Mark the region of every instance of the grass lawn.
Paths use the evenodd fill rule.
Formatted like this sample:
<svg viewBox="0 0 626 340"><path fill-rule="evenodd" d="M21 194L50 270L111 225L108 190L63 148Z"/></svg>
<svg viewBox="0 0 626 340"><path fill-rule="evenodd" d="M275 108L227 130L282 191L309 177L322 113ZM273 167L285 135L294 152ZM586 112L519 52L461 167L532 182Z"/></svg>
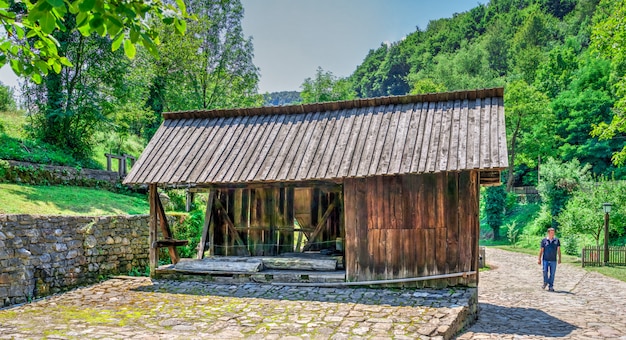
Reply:
<svg viewBox="0 0 626 340"><path fill-rule="evenodd" d="M149 214L149 205L146 197L139 195L128 195L116 194L108 191L89 188L64 186L30 186L0 183L0 213L11 214L71 215L91 215L100 216L104 215Z"/></svg>
<svg viewBox="0 0 626 340"><path fill-rule="evenodd" d="M594 271L607 276L626 282L626 267L614 266L610 266L608 267L584 267L583 269L590 271ZM539 248L535 249L507 246L497 246L494 248L497 248L505 250L510 251L538 256L539 252ZM580 258L573 256L562 254L562 263L568 263L576 266L581 267L581 263Z"/></svg>

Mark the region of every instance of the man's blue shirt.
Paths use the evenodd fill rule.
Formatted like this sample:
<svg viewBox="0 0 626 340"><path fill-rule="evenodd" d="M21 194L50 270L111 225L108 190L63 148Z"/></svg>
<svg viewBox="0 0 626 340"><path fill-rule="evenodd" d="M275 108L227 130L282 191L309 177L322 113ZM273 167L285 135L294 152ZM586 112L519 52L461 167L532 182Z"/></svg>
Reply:
<svg viewBox="0 0 626 340"><path fill-rule="evenodd" d="M559 239L555 237L551 241L550 239L546 237L541 242L541 246L544 250L543 255L543 260L548 261L557 261L557 250L559 246L560 248L560 243Z"/></svg>

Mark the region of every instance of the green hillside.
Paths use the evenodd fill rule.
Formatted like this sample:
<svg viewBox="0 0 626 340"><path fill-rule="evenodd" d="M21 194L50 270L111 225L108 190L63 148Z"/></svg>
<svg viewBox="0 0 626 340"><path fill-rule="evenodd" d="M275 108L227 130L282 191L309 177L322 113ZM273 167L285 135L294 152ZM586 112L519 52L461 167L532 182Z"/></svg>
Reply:
<svg viewBox="0 0 626 340"><path fill-rule="evenodd" d="M93 215L97 216L106 215L149 214L149 205L146 198L140 195L129 196L96 189L65 186L30 186L0 183L0 214L29 214L52 215Z"/></svg>

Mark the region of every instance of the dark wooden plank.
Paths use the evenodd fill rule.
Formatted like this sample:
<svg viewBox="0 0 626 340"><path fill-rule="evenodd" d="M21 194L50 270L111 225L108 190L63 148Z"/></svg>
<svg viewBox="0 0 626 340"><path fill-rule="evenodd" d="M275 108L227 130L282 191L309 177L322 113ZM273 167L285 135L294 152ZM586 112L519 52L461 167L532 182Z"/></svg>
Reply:
<svg viewBox="0 0 626 340"><path fill-rule="evenodd" d="M178 173L179 168L185 159L189 157L189 152L195 142L201 134L203 123L201 119L194 119L192 120L187 120L183 128L180 133L181 135L175 143L178 144L178 148L174 149L174 153L167 155L170 160L169 164L163 164L165 167L165 172L159 177L159 182L172 182L173 177Z"/></svg>
<svg viewBox="0 0 626 340"><path fill-rule="evenodd" d="M144 183L143 179L146 173L152 169L149 165L158 151L156 147L159 143L163 141L164 136L170 133L169 125L172 124L172 121L164 121L154 134L153 138L149 142L137 161L134 166L124 180L125 182L132 183L136 183L140 182Z"/></svg>
<svg viewBox="0 0 626 340"><path fill-rule="evenodd" d="M149 185L150 220L149 225L149 254L150 276L154 278L156 273L156 269L158 266L158 248L156 247L157 235L157 220L156 199L158 196L157 189L157 185L153 183Z"/></svg>
<svg viewBox="0 0 626 340"><path fill-rule="evenodd" d="M437 157L439 152L441 132L443 113L445 110L446 102L438 102L436 106L436 110L433 119L433 124L432 131L430 137L430 141L429 150L426 161L425 172L433 172L437 171Z"/></svg>
<svg viewBox="0 0 626 340"><path fill-rule="evenodd" d="M343 166L340 173L341 176L352 177L357 175L358 170L371 124L374 109L371 106L366 108L362 108L358 110L358 118L359 130L358 134L354 134L355 137L351 139L349 146L353 151L350 157L350 162ZM349 164L347 171L345 166Z"/></svg>
<svg viewBox="0 0 626 340"><path fill-rule="evenodd" d="M290 166L284 166L278 176L280 178L284 178L288 180L294 180L301 164L307 148L311 147L309 144L312 135L319 121L321 116L319 112L307 114L304 119L303 124L298 131L298 135L294 144L294 147L285 160L285 164Z"/></svg>
<svg viewBox="0 0 626 340"><path fill-rule="evenodd" d="M308 251L311 247L315 240L322 231L325 226L326 226L326 222L330 215L336 207L338 202L335 199L328 207L324 213L319 221L318 221L314 231L303 248L303 251Z"/></svg>
<svg viewBox="0 0 626 340"><path fill-rule="evenodd" d="M255 160L250 164L252 165L249 169L247 176L241 178L241 180L250 181L259 180L258 174L265 159L267 159L267 156L275 144L280 144L280 141L277 141L278 134L283 126L286 116L282 115L276 117L279 118L272 123L268 128L269 132L266 139L265 139L264 143L260 144L262 147Z"/></svg>
<svg viewBox="0 0 626 340"><path fill-rule="evenodd" d="M497 112L498 116L498 135L493 137L498 138L498 166L504 168L508 166L508 157L506 137L506 131L505 118L504 105L503 98L498 98L498 103L497 101L498 108Z"/></svg>
<svg viewBox="0 0 626 340"><path fill-rule="evenodd" d="M481 111L480 126L480 139L479 144L480 148L479 165L478 163L479 168L484 167L490 166L490 152L491 144L489 143L489 139L491 131L490 127L491 117L491 98L487 97L484 101L484 105Z"/></svg>
<svg viewBox="0 0 626 340"><path fill-rule="evenodd" d="M480 163L480 119L481 115L482 105L481 99L477 98L474 103L469 112L468 117L468 133L467 156L467 164L466 168L471 169L478 168Z"/></svg>
<svg viewBox="0 0 626 340"><path fill-rule="evenodd" d="M156 194L156 212L159 219L159 222L161 229L163 237L167 239L172 239L173 237L165 212L158 194ZM175 264L179 261L179 256L177 250L175 246L169 246L168 250L172 263Z"/></svg>
<svg viewBox="0 0 626 340"><path fill-rule="evenodd" d="M339 138L342 126L345 121L345 110L339 110L334 112L323 135L320 137L320 144L310 164L309 170L307 174L307 178L324 178L326 174L323 174L326 170L331 159L334 155L334 149L337 143L338 138Z"/></svg>
<svg viewBox="0 0 626 340"><path fill-rule="evenodd" d="M421 146L419 149L419 158L417 152L415 155L417 158L414 157L411 168L413 172L424 173L427 169L427 165L428 157L430 153L431 139L431 135L433 132L433 128L435 119L436 111L436 103L432 102L428 104L428 109L425 113L424 118L422 118L423 124L423 130L420 128L422 137L418 140L421 142Z"/></svg>
<svg viewBox="0 0 626 340"><path fill-rule="evenodd" d="M346 281L350 282L358 280L358 266L359 240L357 237L357 229L359 226L359 221L357 215L357 209L363 210L363 207L357 207L356 202L356 186L357 180L348 178L344 182L344 215L345 231L344 262L344 266L346 273Z"/></svg>
<svg viewBox="0 0 626 340"><path fill-rule="evenodd" d="M453 112L451 125L450 142L450 148L449 153L448 164L447 168L451 171L455 171L460 170L459 165L460 126L461 106L461 100L455 100L453 107Z"/></svg>
<svg viewBox="0 0 626 340"><path fill-rule="evenodd" d="M451 145L452 141L451 142L452 125L454 110L454 102L448 101L443 111L442 121L441 125L440 142L438 150L438 154L437 159L438 165L435 166L436 170L445 171L449 170L449 160L452 147Z"/></svg>
<svg viewBox="0 0 626 340"><path fill-rule="evenodd" d="M362 177L371 174L369 170L374 160L374 153L376 144L383 118L385 115L385 107L379 106L371 109L374 110L370 120L368 132L365 138L363 149L358 166L356 166L356 176Z"/></svg>
<svg viewBox="0 0 626 340"><path fill-rule="evenodd" d="M366 179L360 178L355 180L356 185L355 192L355 205L357 221L355 225L357 242L356 246L358 250L357 257L357 273L359 280L363 280L370 275L368 273L371 269L372 254L369 251L368 228L367 228L369 216L372 212L362 208L367 206L367 192Z"/></svg>
<svg viewBox="0 0 626 340"><path fill-rule="evenodd" d="M408 137L408 133L412 116L414 104L405 104L402 105L396 134L387 172L389 174L397 174L401 172L401 169L406 145L409 141L408 139L415 140Z"/></svg>
<svg viewBox="0 0 626 340"><path fill-rule="evenodd" d="M253 132L258 126L257 121L261 119L260 116L245 117L240 123L242 129L238 134L238 136L230 139L235 143L227 147L227 150L231 150L223 157L223 161L217 172L211 175L213 178L212 182L221 182L232 175L236 168L241 162L243 157L249 146L250 141L254 138Z"/></svg>
<svg viewBox="0 0 626 340"><path fill-rule="evenodd" d="M212 168L205 177L203 181L206 182L221 182L228 173L234 171L233 166L237 166L235 162L240 161L240 156L247 150L245 142L250 136L250 132L253 128L258 117L252 116L254 117L244 117L236 124L235 129L230 136L228 142L222 140L223 146L221 154L217 159L215 166L208 165ZM220 147L214 152L219 153L220 151Z"/></svg>
<svg viewBox="0 0 626 340"><path fill-rule="evenodd" d="M214 202L215 206L217 209L221 209L223 213L222 216L223 217L225 221L231 236L234 237L235 242L239 245L241 246L245 246L244 242L243 241L240 237L234 224L228 215L227 211L226 210L219 199L215 199ZM246 248L246 255L250 256L250 253L249 253Z"/></svg>
<svg viewBox="0 0 626 340"><path fill-rule="evenodd" d="M282 180L288 180L291 169L300 166L299 162L302 158L303 155L299 154L300 150L305 148L303 141L306 137L308 132L310 139L310 134L313 129L315 117L319 116L319 113L309 112L297 121L298 124L291 135L287 137L289 139L285 143L289 144L289 148L285 153L285 158L282 163L282 164L278 169L278 173L276 174L276 178Z"/></svg>
<svg viewBox="0 0 626 340"><path fill-rule="evenodd" d="M447 252L446 256L447 266L448 273L460 272L459 265L459 245L460 247L459 237L459 173L455 172L456 173L448 173L448 189L446 214L447 226ZM453 285L457 285L458 279L452 279L448 281Z"/></svg>
<svg viewBox="0 0 626 340"><path fill-rule="evenodd" d="M393 105L390 105L384 109L382 120L379 128L378 133L373 150L371 159L371 163L368 171L366 175L371 175L376 174L383 154L386 141L389 136L388 132L390 124L392 119L394 107Z"/></svg>
<svg viewBox="0 0 626 340"><path fill-rule="evenodd" d="M188 119L184 119L173 129L172 133L164 146L161 150L161 156L158 163L154 168L153 176L148 180L151 182L164 183L168 181L172 175L172 173L178 165L175 161L177 157L183 151L181 148L185 139L187 139L193 130L193 120Z"/></svg>
<svg viewBox="0 0 626 340"><path fill-rule="evenodd" d="M198 157L198 161L193 166L193 167L186 177L190 183L199 183L205 171L209 171L209 165L216 157L215 152L217 148L219 148L222 143L226 133L234 120L236 119L239 121L241 117L236 118L231 118L221 119L217 121L215 126L212 131L212 135L206 140L203 148L200 153L203 156Z"/></svg>
<svg viewBox="0 0 626 340"><path fill-rule="evenodd" d="M306 114L301 114L297 115L292 127L289 133L286 137L282 148L279 153L274 166L275 171L269 174L269 177L281 181L287 180L289 171L294 165L294 161L297 153L302 141L302 138L306 133L310 124L311 117L313 116L313 113L308 113Z"/></svg>
<svg viewBox="0 0 626 340"><path fill-rule="evenodd" d="M146 183L158 183L157 180L161 171L164 160L164 155L168 155L173 147L173 142L177 137L179 131L185 122L185 120L178 120L172 122L168 127L168 133L157 145L155 152L151 156L151 161L145 165L148 171L143 176L143 181Z"/></svg>
<svg viewBox="0 0 626 340"><path fill-rule="evenodd" d="M326 149L322 142L324 135L328 134L332 128L332 124L331 119L335 119L336 111L332 112L325 112L321 114L313 132L312 132L310 140L306 141L302 141L308 143L306 150L303 155L302 160L293 179L298 180L307 179L313 163L315 155L318 153L318 149Z"/></svg>
<svg viewBox="0 0 626 340"><path fill-rule="evenodd" d="M406 140L402 155L400 173L409 173L411 170L411 165L414 155L416 151L416 146L418 138L421 117L422 107L422 103L417 103L412 107L410 115L411 115L408 127L407 128L407 133Z"/></svg>
<svg viewBox="0 0 626 340"><path fill-rule="evenodd" d="M218 133L218 145L212 148L210 160L204 167L203 171L200 173L195 181L199 183L208 183L215 182L213 177L219 170L233 145L240 136L243 126L242 122L245 117L236 117L234 120L226 122L220 129ZM205 154L207 158L208 154Z"/></svg>
<svg viewBox="0 0 626 340"><path fill-rule="evenodd" d="M265 115L258 118L254 124L238 157L237 161L224 178L224 182L239 182L244 175L245 172L250 166L251 159L253 159L260 148L261 141L268 131L270 127L270 122L271 116Z"/></svg>
<svg viewBox="0 0 626 340"><path fill-rule="evenodd" d="M213 203L215 196L215 190L210 190L208 195L206 208L202 232L200 242L198 246L197 258L201 260L204 256L204 252L207 239L208 235L209 227L213 218L212 213L213 207ZM214 256L214 248L212 247L213 243L211 239L209 239L211 247L210 255Z"/></svg>
<svg viewBox="0 0 626 340"><path fill-rule="evenodd" d="M467 169L468 140L469 134L468 130L469 128L468 124L469 108L469 102L467 99L462 101L460 114L459 127L459 142L458 159L458 163L457 167L460 169Z"/></svg>
<svg viewBox="0 0 626 340"><path fill-rule="evenodd" d="M282 163L291 145L292 140L295 133L293 132L297 130L296 124L300 115L289 115L283 123L276 128L277 132L275 136L275 141L269 150L266 157L260 160L262 162L257 174L255 177L261 180L275 180L277 174L282 166ZM287 138L291 135L290 139Z"/></svg>
<svg viewBox="0 0 626 340"><path fill-rule="evenodd" d="M388 174L390 164L394 146L395 140L398 134L398 128L403 108L403 105L394 105L393 110L387 113L389 117L389 125L386 132L379 159L378 163L376 167L376 174L381 175Z"/></svg>
<svg viewBox="0 0 626 340"><path fill-rule="evenodd" d="M203 157L197 156L202 154L204 150L209 150L212 141L215 135L215 132L224 119L207 119L202 122L203 124L199 126L200 134L192 146L189 150L188 155L183 161L176 173L172 176L172 181L177 182L189 182L189 176L194 170Z"/></svg>
<svg viewBox="0 0 626 340"><path fill-rule="evenodd" d="M437 270L436 257L436 229L424 229L424 245L425 253L424 251L425 259L425 267L424 276L434 275L438 274Z"/></svg>
<svg viewBox="0 0 626 340"><path fill-rule="evenodd" d="M345 112L344 122L337 142L326 171L322 172L326 178L334 178L341 177L346 175L350 167L354 150L354 146L359 135L362 119L362 115L357 115L357 109L353 109Z"/></svg>

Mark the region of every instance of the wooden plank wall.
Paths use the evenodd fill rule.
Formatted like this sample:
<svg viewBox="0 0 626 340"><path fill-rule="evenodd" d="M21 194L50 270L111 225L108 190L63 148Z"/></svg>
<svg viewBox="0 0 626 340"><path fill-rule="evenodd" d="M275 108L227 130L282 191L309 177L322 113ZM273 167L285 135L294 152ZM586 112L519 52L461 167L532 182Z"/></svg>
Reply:
<svg viewBox="0 0 626 340"><path fill-rule="evenodd" d="M216 197L224 208L229 218L233 223L244 246L238 245L229 229L223 212L214 208L215 224L214 242L215 246L215 255L246 255L246 248L252 256L270 256L297 251L295 247L294 227L294 219L298 218L300 225L310 234L325 211L338 193L327 192L317 188L296 189L292 187L243 188L224 190L218 190ZM327 220L322 233L318 236L312 250L322 249L326 243L334 243L336 238L342 236L341 219L341 209L336 209Z"/></svg>
<svg viewBox="0 0 626 340"><path fill-rule="evenodd" d="M479 192L478 175L476 171L415 175L383 176L353 179L347 179L344 183L345 253L347 281L355 281L407 278L477 270L478 234L478 198ZM470 277L408 283L403 286L438 287L460 285L476 285L478 277Z"/></svg>

